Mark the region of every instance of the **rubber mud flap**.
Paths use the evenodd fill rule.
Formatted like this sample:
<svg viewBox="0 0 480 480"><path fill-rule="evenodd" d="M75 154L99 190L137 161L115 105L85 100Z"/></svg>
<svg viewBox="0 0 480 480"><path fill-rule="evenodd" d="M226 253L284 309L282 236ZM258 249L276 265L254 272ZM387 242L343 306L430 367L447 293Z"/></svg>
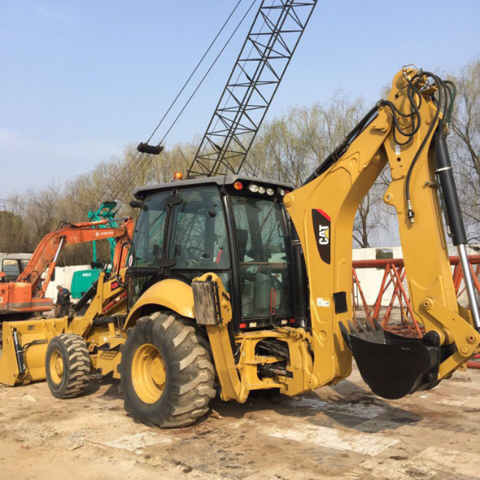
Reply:
<svg viewBox="0 0 480 480"><path fill-rule="evenodd" d="M398 399L419 390L430 389L438 383L438 372L440 361L440 348L438 335L434 332L430 332L421 339L415 339L403 337L384 331L376 322L373 328L365 322L363 326L359 323L355 326L349 321L350 332L344 325L340 324L343 336L347 344L351 349L356 362L363 379L374 393L386 399Z"/></svg>

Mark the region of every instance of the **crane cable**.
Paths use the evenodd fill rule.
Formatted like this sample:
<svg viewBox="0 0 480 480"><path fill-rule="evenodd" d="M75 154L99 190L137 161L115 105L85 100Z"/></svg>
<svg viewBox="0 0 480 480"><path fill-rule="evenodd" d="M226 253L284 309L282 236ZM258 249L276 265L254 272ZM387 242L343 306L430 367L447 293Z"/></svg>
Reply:
<svg viewBox="0 0 480 480"><path fill-rule="evenodd" d="M149 143L173 107L176 103L179 98L202 63L208 54L220 35L243 0L239 0L230 14L207 49L182 87L153 131L146 143Z"/></svg>
<svg viewBox="0 0 480 480"><path fill-rule="evenodd" d="M220 35L243 0L239 0L207 49L200 60L197 64L169 107L153 131L146 143L148 144L159 128L191 80L219 37ZM133 168L129 168L129 165L126 166L109 189L109 193L110 195L118 189L123 184L133 179L134 180L141 173L138 163ZM136 155L133 160L137 159ZM128 164L132 164L131 160Z"/></svg>
<svg viewBox="0 0 480 480"><path fill-rule="evenodd" d="M238 30L254 5L258 0L253 0L250 6L224 45L215 59L212 63L207 71L200 81L195 89L167 131L158 145L162 145L168 135L177 122L180 117L195 95L211 71Z"/></svg>
<svg viewBox="0 0 480 480"><path fill-rule="evenodd" d="M160 145L164 142L167 136L170 132L209 74L238 30L253 7L257 0L253 0L251 4L220 51L195 89L163 137L159 144ZM216 42L218 38L243 0L239 0L202 57L164 115L150 136L147 142L148 143L157 131L172 108L206 57L208 53ZM123 183L128 180L134 180L140 171L141 166L137 163L134 167L129 169L127 164L122 170L116 180L108 190L110 195ZM139 158L138 152L133 158L130 164ZM100 203L100 197L96 203Z"/></svg>

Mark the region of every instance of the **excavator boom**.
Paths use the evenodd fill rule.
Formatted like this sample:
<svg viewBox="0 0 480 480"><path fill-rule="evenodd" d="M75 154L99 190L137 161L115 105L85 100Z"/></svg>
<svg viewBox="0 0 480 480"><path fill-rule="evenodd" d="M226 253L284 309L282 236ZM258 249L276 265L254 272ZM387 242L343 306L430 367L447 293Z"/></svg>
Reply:
<svg viewBox="0 0 480 480"><path fill-rule="evenodd" d="M104 228L111 221L107 220L92 222L83 222L70 224L46 235L38 245L27 266L18 278L16 282L2 283L0 287L0 313L28 313L50 311L53 307L53 302L44 297L49 283L52 277L59 254L66 246L110 238L118 238L113 264L116 269L120 264L122 253L122 239L129 242L133 236L134 222L130 217L122 220L120 226L112 228ZM46 273L45 278L41 278Z"/></svg>

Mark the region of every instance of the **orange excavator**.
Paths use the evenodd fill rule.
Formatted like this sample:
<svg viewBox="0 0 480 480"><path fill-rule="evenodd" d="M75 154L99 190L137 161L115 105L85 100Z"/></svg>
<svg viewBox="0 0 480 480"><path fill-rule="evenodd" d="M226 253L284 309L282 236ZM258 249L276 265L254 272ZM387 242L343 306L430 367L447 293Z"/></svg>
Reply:
<svg viewBox="0 0 480 480"><path fill-rule="evenodd" d="M50 311L53 307L53 300L45 297L46 291L53 275L59 254L66 246L110 238L116 238L118 247L115 251L113 262L113 267L117 269L121 261L123 245L133 238L134 222L131 217L120 220L115 220L118 226L110 228L106 227L113 220L105 220L93 222L69 223L53 232L49 233L41 240L27 266L15 282L0 282L0 314L29 315L33 313Z"/></svg>

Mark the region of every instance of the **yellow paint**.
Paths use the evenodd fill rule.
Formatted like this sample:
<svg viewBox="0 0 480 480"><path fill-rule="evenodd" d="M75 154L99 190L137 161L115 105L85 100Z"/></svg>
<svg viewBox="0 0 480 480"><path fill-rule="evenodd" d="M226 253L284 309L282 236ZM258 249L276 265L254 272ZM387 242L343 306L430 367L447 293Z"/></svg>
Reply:
<svg viewBox="0 0 480 480"><path fill-rule="evenodd" d="M425 325L427 331L434 330L439 334L442 343L449 343L453 340L463 345L466 335L474 339L468 348L468 356L479 346L480 336L473 328L471 320L460 317L454 288L437 192L425 185L435 183L433 157L429 155L431 136L418 158L412 175L410 191L415 213L415 224L411 223L407 216L405 189L406 175L435 115L436 106L425 95L420 109L422 125L412 141L398 150L393 137L390 109L380 108L377 118L354 141L342 157L321 176L290 194L286 206L298 232L306 260L311 296L310 302L313 337L312 346L315 358L313 372L320 386L346 378L351 371L351 357L339 330L339 323L352 319L351 293L352 285L352 233L354 217L361 200L385 166L389 165L392 179L384 198L386 203L394 207L397 214L409 290L416 318ZM326 264L319 256L312 221L312 209L321 209L331 217L330 237L331 251L331 264ZM402 112L409 114L403 75L416 73L400 71L396 76L388 99ZM441 378L452 373L465 359L456 355L440 366ZM346 292L348 312L336 314L333 298L334 292ZM318 308L315 298L330 299L330 306ZM422 304L431 298L435 307L427 311ZM321 337L318 332L326 332Z"/></svg>
<svg viewBox="0 0 480 480"><path fill-rule="evenodd" d="M428 331L434 330L439 334L442 344L456 343L459 350L440 365L440 379L449 376L479 349L480 335L474 330L471 315L458 307L454 288L437 192L426 185L435 184L433 157L429 153L432 136L428 139L416 162L410 188L415 216L414 225L408 220L405 190L406 176L434 118L436 107L428 96L424 96L420 110L422 123L412 142L399 148L393 137L392 116L389 109L381 107L374 121L359 134L342 157L318 178L285 196L284 203L296 227L305 257L310 289L311 335L300 329L282 328L266 331L242 333L234 336L238 351L235 361L226 325L207 327L208 334L224 400L233 399L244 402L250 390L278 387L285 395L296 395L327 384L335 384L350 375L352 359L350 350L344 342L338 325L352 319L352 262L353 222L360 203L384 168L389 164L392 180L384 196L385 202L393 207L397 213L409 290L416 317ZM274 338L288 345L290 361L287 367L290 376L275 375L275 379L258 377L258 367L279 360L272 357L261 357L255 354L255 346L266 338ZM312 218L312 211L320 209L330 217L331 225L324 237L330 242L331 260L329 265L320 258ZM388 99L401 112L409 115L409 103L406 98L405 75L414 75L416 71L410 70L397 73ZM346 292L347 312L336 313L334 295L338 292ZM220 279L209 272L213 279L222 288Z"/></svg>
<svg viewBox="0 0 480 480"><path fill-rule="evenodd" d="M0 361L0 383L7 385L12 386L18 383L25 384L45 379L45 358L48 342L55 336L64 332L66 323L63 319L51 319L47 320L41 320L10 322L3 322L3 352ZM26 373L20 377L16 358L13 337L13 329L17 329L18 338L21 346L32 344L24 352L27 369ZM42 341L46 343L36 343Z"/></svg>
<svg viewBox="0 0 480 480"><path fill-rule="evenodd" d="M308 350L309 337L303 329L281 328L274 330L242 333L235 336L235 342L238 349L238 361L235 360L228 331L228 324L233 316L231 306L220 278L213 273L209 273L193 280L193 282L205 280L209 277L217 283L220 301L222 324L214 326L209 325L205 327L207 331L218 378L221 388L221 397L224 401L235 400L241 403L246 401L250 391L254 390L278 388L281 392L287 395L293 395L312 390L318 385L311 377L312 360ZM283 360L272 356L256 355L255 351L258 343L266 339L276 339L283 342L288 346L291 361L286 370L292 374L292 378L285 376L278 377L278 381L268 378L258 378L258 366L274 363Z"/></svg>
<svg viewBox="0 0 480 480"><path fill-rule="evenodd" d="M154 305L166 309L172 310L184 317L191 318L195 318L194 313L194 305L193 294L191 286L177 279L165 279L156 283L143 293L129 313L126 324L126 328L133 326L136 321L142 316L142 308L149 305Z"/></svg>
<svg viewBox="0 0 480 480"><path fill-rule="evenodd" d="M392 179L383 200L395 209L398 219L409 292L416 317L428 330L437 332L442 344L456 343L458 350L440 365L440 378L448 377L479 350L480 336L474 329L471 316L467 310L458 307L451 272L437 191L428 185L435 185L433 158L429 153L431 137L417 159L411 180L411 190L415 219L414 225L408 220L405 193L406 175L435 117L436 107L428 96L424 96L420 110L422 124L411 142L401 147L395 144L392 128L392 117L389 109L381 107L375 120L360 133L347 150L331 167L315 180L285 196L284 203L297 230L305 257L310 290L311 333L299 328L282 327L271 330L239 333L232 339L227 329L232 317L232 306L219 277L211 272L193 281L202 281L210 275L219 288L218 308L222 317L222 324L206 326L223 399L245 402L251 390L278 388L285 395L298 395L324 385L337 383L351 373L352 354L344 342L338 325L352 319L352 234L354 218L360 203L384 168L389 165ZM12 340L12 329L17 327L21 346L25 346L35 340L49 340L62 332L78 333L86 339L94 368L102 368L103 373L112 372L118 378L118 367L121 356L118 348L125 340L125 332L147 311L154 309L169 309L186 318L195 318L192 286L175 279L165 279L151 286L139 299L129 314L124 330L117 330L113 324L93 328L93 320L101 315L106 305L123 292L123 286L112 292L102 273L99 279L97 294L84 317L74 319L68 325L67 318L48 320L4 323L4 354L0 361L0 382L11 385L45 379L45 354L47 343L34 344L25 350L27 373L19 377ZM166 378L163 360L154 346L147 343L139 348L133 362L137 394L146 403L155 403L161 397ZM289 361L284 369L272 375L259 376L259 369L283 361L278 357L260 355L256 352L258 343L267 339L274 339L288 347ZM312 220L312 211L320 209L330 217L331 223L321 240L330 242L331 260L329 265L320 258ZM395 75L389 99L401 113L410 114L410 105L406 98L405 75L414 75L411 69ZM336 313L334 293L346 292L347 312ZM110 311L121 312L126 308L123 299ZM56 359L50 367L59 373L62 367Z"/></svg>
<svg viewBox="0 0 480 480"><path fill-rule="evenodd" d="M138 396L144 403L151 404L156 403L160 398L164 391L166 379L165 365L158 349L153 344L144 344L139 346L133 357L132 366L132 382L135 390Z"/></svg>
<svg viewBox="0 0 480 480"><path fill-rule="evenodd" d="M45 357L48 344L54 336L64 333L75 333L83 337L89 347L90 352L108 344L114 354L92 353L91 358L94 369L101 368L104 374L111 372L118 378L117 368L121 358L118 348L125 340L125 333L115 329L113 324L93 328L93 322L97 317L108 316L126 311L126 300L122 299L106 312L105 308L118 298L126 289L122 286L125 276L126 268L120 272L120 283L116 277L106 281L105 274L101 272L97 286L97 291L83 317L76 317L69 323L67 317L43 320L32 320L13 322L3 322L3 351L0 361L0 383L11 386L46 380ZM26 369L24 374L20 375L16 357L13 339L13 329L17 329L19 343L24 352ZM54 356L53 362L49 367L54 374L53 378L58 380L58 374L61 370L59 359ZM119 284L118 288L112 289L115 283Z"/></svg>
<svg viewBox="0 0 480 480"><path fill-rule="evenodd" d="M50 358L49 366L49 370L51 373L51 378L53 382L57 385L61 383L64 370L64 363L61 354L60 350L54 350Z"/></svg>

